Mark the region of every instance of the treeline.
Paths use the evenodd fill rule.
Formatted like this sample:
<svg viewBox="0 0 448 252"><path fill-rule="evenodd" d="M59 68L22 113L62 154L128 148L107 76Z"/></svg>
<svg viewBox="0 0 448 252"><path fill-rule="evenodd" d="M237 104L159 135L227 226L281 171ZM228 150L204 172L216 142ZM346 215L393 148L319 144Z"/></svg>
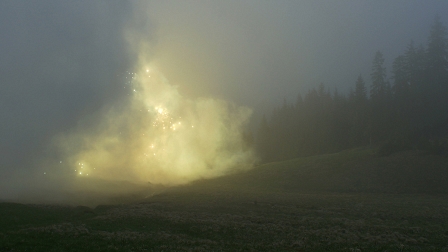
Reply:
<svg viewBox="0 0 448 252"><path fill-rule="evenodd" d="M447 151L448 121L448 49L447 30L437 16L431 28L427 46L415 46L413 42L409 43L403 54L396 57L392 64L391 77L387 77L382 52L377 52L374 56L370 77L371 85L367 86L362 76L358 77L353 88L348 95L340 94L336 90L331 93L321 84L303 96L299 94L294 104L284 102L283 106L275 109L269 118L263 117L257 133L255 145L260 156L264 162L282 160L300 156L328 153L349 148L381 143L384 154L398 150L413 148L430 149L437 152Z"/></svg>

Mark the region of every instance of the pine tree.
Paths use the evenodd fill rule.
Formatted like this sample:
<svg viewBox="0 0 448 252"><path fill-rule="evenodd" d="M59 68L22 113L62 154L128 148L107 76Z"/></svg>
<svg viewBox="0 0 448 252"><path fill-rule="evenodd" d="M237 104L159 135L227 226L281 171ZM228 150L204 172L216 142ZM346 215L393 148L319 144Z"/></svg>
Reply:
<svg viewBox="0 0 448 252"><path fill-rule="evenodd" d="M355 84L355 89L352 95L352 101L351 105L352 115L352 129L350 138L351 144L355 146L359 146L368 144L369 139L368 126L368 102L365 83L361 75L359 75L357 80Z"/></svg>
<svg viewBox="0 0 448 252"><path fill-rule="evenodd" d="M391 112L389 108L390 104L391 95L391 91L390 84L386 80L386 69L384 66L384 59L382 53L378 51L375 55L372 65L372 72L371 74L372 82L370 94L371 101L370 120L369 124L370 134L373 141L381 141L386 139L388 135L390 127Z"/></svg>
<svg viewBox="0 0 448 252"><path fill-rule="evenodd" d="M372 65L372 71L371 75L372 83L370 92L370 96L373 101L379 101L385 98L387 89L386 76L386 69L384 66L384 61L385 61L381 52L377 51L374 58Z"/></svg>
<svg viewBox="0 0 448 252"><path fill-rule="evenodd" d="M401 55L396 58L395 59L392 66L392 77L394 80L393 87L393 91L395 95L399 95L403 92L404 92L408 89L409 81L409 72L407 68L407 60L405 56Z"/></svg>
<svg viewBox="0 0 448 252"><path fill-rule="evenodd" d="M426 56L426 81L423 91L423 103L425 107L424 113L426 126L433 125L447 119L448 111L448 55L447 30L438 17L436 17L433 25L431 28Z"/></svg>
<svg viewBox="0 0 448 252"><path fill-rule="evenodd" d="M409 87L411 91L415 96L421 93L423 89L424 80L425 76L426 64L426 53L424 48L421 44L418 48L413 47L415 46L412 40L409 44L407 49L404 55L405 59L405 63L404 70L405 68L407 78L409 82Z"/></svg>
<svg viewBox="0 0 448 252"><path fill-rule="evenodd" d="M437 16L431 29L430 34L428 41L427 56L427 69L429 77L432 82L431 86L437 89L443 85L446 85L448 65L448 52L447 35L447 31L445 27L440 20L441 19Z"/></svg>

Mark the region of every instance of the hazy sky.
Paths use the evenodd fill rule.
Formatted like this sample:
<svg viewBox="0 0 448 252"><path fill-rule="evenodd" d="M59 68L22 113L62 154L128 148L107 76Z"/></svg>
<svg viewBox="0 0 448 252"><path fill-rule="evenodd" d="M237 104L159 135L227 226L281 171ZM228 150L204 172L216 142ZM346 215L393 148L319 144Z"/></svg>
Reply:
<svg viewBox="0 0 448 252"><path fill-rule="evenodd" d="M125 82L125 73L132 68L137 56L129 47L125 31L131 29L141 33L151 46L148 52L170 83L177 86L183 95L193 98L204 96L216 97L254 108L256 112L280 103L285 97L292 102L299 92L303 93L322 82L332 89L337 86L344 93L353 85L358 75L362 74L369 84L370 64L377 49L383 52L387 64L404 51L410 41L426 44L430 26L438 13L443 23L448 26L448 1L377 0L373 1L350 0L326 1L263 1L259 0L231 1L121 1L117 0L73 1L36 1L2 0L0 4L0 88L0 167L1 177L31 165L34 156L45 155L43 145L57 133L72 128L82 119L94 115L100 108L126 99L128 92L122 89Z"/></svg>

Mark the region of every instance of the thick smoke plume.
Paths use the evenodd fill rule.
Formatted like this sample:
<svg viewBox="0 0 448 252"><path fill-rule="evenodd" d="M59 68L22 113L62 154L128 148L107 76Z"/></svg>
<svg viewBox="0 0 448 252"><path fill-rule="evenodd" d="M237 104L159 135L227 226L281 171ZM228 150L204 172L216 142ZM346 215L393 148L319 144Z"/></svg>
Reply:
<svg viewBox="0 0 448 252"><path fill-rule="evenodd" d="M79 178L92 177L107 180L126 180L134 182L149 182L153 184L173 185L187 183L194 180L219 176L233 172L237 169L247 169L252 161L252 150L243 142L242 131L251 114L251 110L245 107L239 107L221 100L206 98L190 99L181 95L176 87L172 86L169 82L151 61L151 44L144 32L147 21L143 7L137 6L134 21L123 33L129 45L129 53L136 58L134 68L126 73L123 89L127 90L131 100L127 103L121 103L105 112L93 130L86 131L82 128L58 138L55 144L63 150L63 155L72 172Z"/></svg>
<svg viewBox="0 0 448 252"><path fill-rule="evenodd" d="M243 130L252 112L248 107L242 107L215 98L189 98L182 95L176 86L172 86L151 60L155 53L151 44L153 34L145 32L152 29L145 13L136 5L134 17L124 29L122 38L129 46L128 55L135 64L127 72L117 73L117 79L123 79L123 91L126 95L106 104L99 110L87 112L78 120L78 124L71 129L55 135L45 153L35 164L41 167L35 173L11 177L11 183L2 185L3 198L17 200L21 202L85 204L93 205L126 201L132 195L138 198L150 196L162 187L183 184L196 180L216 177L250 168L254 160L252 150L243 139Z"/></svg>
<svg viewBox="0 0 448 252"><path fill-rule="evenodd" d="M183 97L154 66L141 61L134 72L128 72L127 77L130 81L123 88L128 89L131 99L129 103L114 107L105 113L94 128L86 132L82 127L73 132L59 136L54 143L62 150L64 158L63 163L70 167L70 171L79 178L91 177L106 180L126 180L134 182L149 182L153 184L173 185L186 183L194 180L219 176L233 172L237 169L247 169L252 162L252 151L242 139L242 130L251 113L250 109L233 105L221 100L202 98L193 100Z"/></svg>

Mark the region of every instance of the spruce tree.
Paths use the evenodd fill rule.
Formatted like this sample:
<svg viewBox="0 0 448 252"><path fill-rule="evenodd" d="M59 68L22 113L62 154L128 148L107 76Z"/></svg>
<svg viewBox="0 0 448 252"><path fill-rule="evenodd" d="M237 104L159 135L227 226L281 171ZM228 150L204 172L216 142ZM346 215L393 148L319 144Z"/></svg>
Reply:
<svg viewBox="0 0 448 252"><path fill-rule="evenodd" d="M443 121L447 120L448 110L448 54L447 31L437 15L432 26L428 40L428 44L426 54L426 69L425 82L422 86L422 104L423 127L430 127Z"/></svg>
<svg viewBox="0 0 448 252"><path fill-rule="evenodd" d="M384 60L385 62L383 55L380 51L377 51L374 58L372 65L372 71L371 75L372 83L370 92L370 96L373 101L378 101L384 99L386 95L387 84L386 81L386 69L384 66Z"/></svg>
<svg viewBox="0 0 448 252"><path fill-rule="evenodd" d="M377 51L375 55L374 59L372 63L372 70L371 77L372 81L370 93L371 103L370 117L369 127L372 140L376 142L384 140L387 138L389 127L390 112L388 106L389 106L390 90L390 86L386 79L386 69L384 66L384 61L385 61L381 52Z"/></svg>
<svg viewBox="0 0 448 252"><path fill-rule="evenodd" d="M441 22L439 17L437 16L431 29L430 34L428 41L427 56L427 72L429 76L431 82L431 87L435 89L439 89L442 85L446 85L448 65L448 54L447 35L447 31L445 26Z"/></svg>

